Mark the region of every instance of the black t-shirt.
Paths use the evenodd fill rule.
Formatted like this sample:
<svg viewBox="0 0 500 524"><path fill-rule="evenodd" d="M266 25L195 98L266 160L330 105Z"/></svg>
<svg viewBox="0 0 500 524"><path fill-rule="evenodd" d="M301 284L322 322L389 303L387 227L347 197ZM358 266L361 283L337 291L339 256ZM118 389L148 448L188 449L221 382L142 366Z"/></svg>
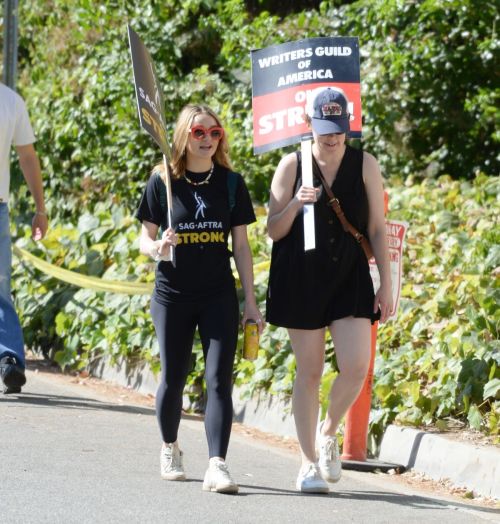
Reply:
<svg viewBox="0 0 500 524"><path fill-rule="evenodd" d="M228 247L228 236L232 227L249 224L256 220L250 197L242 176L236 173L229 175L226 168L216 165L208 184L195 186L184 179L172 180L172 226L180 239L176 248L176 268L169 262L159 261L156 272L156 284L153 296L159 303L192 301L225 291L235 284L230 265L231 252ZM166 229L167 225L167 204L163 204L165 192L164 183L159 174L153 173L148 182L135 216L141 221L145 220ZM228 176L236 177L234 200L234 207L230 211L228 181ZM196 182L206 179L208 173L197 173L187 172L188 179Z"/></svg>

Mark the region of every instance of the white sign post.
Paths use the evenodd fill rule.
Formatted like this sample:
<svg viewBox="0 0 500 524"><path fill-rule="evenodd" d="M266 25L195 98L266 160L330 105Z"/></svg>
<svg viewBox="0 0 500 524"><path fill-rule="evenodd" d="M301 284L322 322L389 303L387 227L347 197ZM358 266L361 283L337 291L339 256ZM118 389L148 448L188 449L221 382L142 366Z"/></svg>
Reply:
<svg viewBox="0 0 500 524"><path fill-rule="evenodd" d="M303 208L304 240L304 251L315 249L315 232L314 209L314 204L306 204ZM301 142L302 174L302 184L305 186L313 187L312 156L312 140L308 139Z"/></svg>

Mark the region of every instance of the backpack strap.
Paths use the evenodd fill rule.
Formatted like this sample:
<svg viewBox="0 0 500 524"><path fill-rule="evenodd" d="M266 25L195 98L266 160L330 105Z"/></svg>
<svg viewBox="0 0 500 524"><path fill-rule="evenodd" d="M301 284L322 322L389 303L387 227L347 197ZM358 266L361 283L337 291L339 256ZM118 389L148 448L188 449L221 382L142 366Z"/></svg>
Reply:
<svg viewBox="0 0 500 524"><path fill-rule="evenodd" d="M237 174L229 170L228 169L227 176L227 183L228 195L229 209L231 213L236 204L236 192L238 180Z"/></svg>

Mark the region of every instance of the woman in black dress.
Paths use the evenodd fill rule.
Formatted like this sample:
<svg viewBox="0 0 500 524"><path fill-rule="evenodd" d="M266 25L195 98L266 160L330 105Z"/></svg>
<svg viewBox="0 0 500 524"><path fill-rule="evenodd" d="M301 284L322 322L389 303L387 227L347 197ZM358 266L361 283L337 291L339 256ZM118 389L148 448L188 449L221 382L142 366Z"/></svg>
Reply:
<svg viewBox="0 0 500 524"><path fill-rule="evenodd" d="M300 154L290 153L280 161L272 182L268 222L268 231L273 243L272 259L267 299L267 322L287 328L296 360L296 376L293 393L293 409L302 457L302 465L296 484L298 491L324 493L330 491L326 481L335 482L340 479L341 469L336 433L340 420L359 394L369 367L370 353L371 323L376 320L385 321L393 308L390 271L385 228L382 179L377 161L371 154L354 149L345 143L349 125L348 101L340 90L328 88L320 91L314 98L312 111L308 118L313 134L313 161L314 187L302 186ZM329 199L320 181L320 172L339 201L348 221L370 240L381 276L381 286L375 296L366 256L358 243L350 233L344 231L340 222L328 203ZM319 406L319 388L324 364L326 328L330 331L334 343L339 373L331 389L327 416L318 429L319 459L316 454L315 444ZM316 249L304 252L302 206L314 203L316 238Z"/></svg>
<svg viewBox="0 0 500 524"><path fill-rule="evenodd" d="M252 257L247 237L247 225L255 221L254 211L242 176L231 170L226 136L218 117L208 106L188 105L180 113L174 134L170 175L166 173L162 165L156 166L144 192L137 214L142 223L140 250L158 261L151 311L160 348L161 374L156 399L157 416L163 440L161 452L161 476L168 480L182 480L186 478L177 438L181 414L183 389L190 369L194 332L198 329L203 348L207 389L205 424L209 450L209 464L203 484L203 490L231 493L238 492L238 486L230 476L225 460L231 430L233 411L231 394L233 365L237 341L239 308L230 262L233 253L245 297L242 322L254 318L261 331L264 321L257 307L254 293ZM164 176L170 176L172 190L172 228L167 227L167 202ZM162 259L170 251L170 246L175 246L176 265ZM232 254L228 246L229 234L232 239ZM158 235L160 226L164 230L159 240Z"/></svg>

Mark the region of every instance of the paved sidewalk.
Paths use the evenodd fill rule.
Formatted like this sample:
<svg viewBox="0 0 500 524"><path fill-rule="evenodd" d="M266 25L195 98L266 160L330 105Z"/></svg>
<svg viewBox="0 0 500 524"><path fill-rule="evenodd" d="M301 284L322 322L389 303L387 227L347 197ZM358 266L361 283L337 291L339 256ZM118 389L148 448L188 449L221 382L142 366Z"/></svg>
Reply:
<svg viewBox="0 0 500 524"><path fill-rule="evenodd" d="M473 492L477 496L500 499L500 448L493 446L478 446L470 442L460 442L451 440L447 434L439 434L390 425L385 432L378 460L384 462L402 465L415 472L438 481L446 480L458 488L463 488ZM235 414L235 420L248 426L277 435L296 438L296 431L289 398L258 393L248 400L244 386L233 388L233 402ZM118 384L126 385L145 394L154 394L157 389L157 378L146 365L138 368L131 368L123 361L111 365L101 360L92 371L95 375Z"/></svg>
<svg viewBox="0 0 500 524"><path fill-rule="evenodd" d="M298 466L297 457L283 450L234 433L227 458L230 469L240 486L240 494L235 496L201 492L201 487L207 460L207 449L203 425L199 419L186 418L182 421L180 435L189 480L185 482L163 482L159 476L159 436L153 408L118 404L80 385L53 379L49 374L28 372L28 385L21 395L0 396L0 522L5 523L191 523L345 523L464 523L500 522L499 511L448 502L406 491L373 475L345 472L340 482L333 486L330 495L300 495L293 489Z"/></svg>

